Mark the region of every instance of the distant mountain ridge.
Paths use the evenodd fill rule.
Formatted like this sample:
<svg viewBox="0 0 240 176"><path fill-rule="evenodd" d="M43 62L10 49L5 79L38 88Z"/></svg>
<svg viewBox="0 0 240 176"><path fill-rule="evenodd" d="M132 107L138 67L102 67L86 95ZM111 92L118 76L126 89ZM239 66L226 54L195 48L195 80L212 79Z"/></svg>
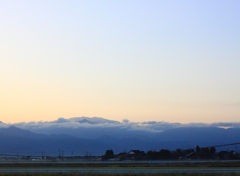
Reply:
<svg viewBox="0 0 240 176"><path fill-rule="evenodd" d="M83 123L96 124L98 122L91 122L86 119L84 119L77 122L79 123Z"/></svg>
<svg viewBox="0 0 240 176"><path fill-rule="evenodd" d="M98 136L97 138L85 139L65 133L59 134L38 134L27 130L23 130L13 126L6 128L0 128L0 138L1 142L0 151L3 153L21 153L28 154L45 152L53 155L57 155L59 150L64 151L66 155L70 155L71 151L79 155L84 155L87 153L93 155L102 155L106 150L110 148L117 152L129 151L135 149L144 151L165 149L174 150L178 148L195 148L197 144L201 147L240 142L240 128L234 128L226 129L210 127L186 128L179 128L167 130L160 133L148 132L142 131L138 133L135 131L117 128L97 128L91 132L92 129L86 130L88 128L84 128L84 130L78 129L71 131L81 133L86 136L91 135L91 133L98 133L93 135ZM219 149L222 150L227 149L225 148L227 147ZM230 149L231 145L227 148ZM70 132L67 129L66 132Z"/></svg>
<svg viewBox="0 0 240 176"><path fill-rule="evenodd" d="M91 117L93 118L87 117L75 117L68 119L74 121L81 123L85 122L88 123L96 124L99 123L99 124L102 123L109 123L118 124L121 122L106 119L98 117Z"/></svg>
<svg viewBox="0 0 240 176"><path fill-rule="evenodd" d="M72 151L78 152L80 155L84 155L88 151L94 154L99 154L104 151L106 147L103 143L90 140L77 138L72 136L63 134L61 135L50 135L38 134L31 132L27 130L23 130L12 126L8 128L0 128L0 137L1 143L0 150L2 153L6 153L10 154L17 153L22 154L20 153L29 154L36 153L40 154L42 151L46 151L49 155L52 154L56 154L59 150L67 152Z"/></svg>
<svg viewBox="0 0 240 176"><path fill-rule="evenodd" d="M240 134L240 128L231 128L227 129L211 127L195 127L197 128L191 127L187 127L189 128L177 128L164 131L161 133L160 133L158 137L163 141L206 141L225 142L231 142L233 141L240 142L240 136L237 134Z"/></svg>

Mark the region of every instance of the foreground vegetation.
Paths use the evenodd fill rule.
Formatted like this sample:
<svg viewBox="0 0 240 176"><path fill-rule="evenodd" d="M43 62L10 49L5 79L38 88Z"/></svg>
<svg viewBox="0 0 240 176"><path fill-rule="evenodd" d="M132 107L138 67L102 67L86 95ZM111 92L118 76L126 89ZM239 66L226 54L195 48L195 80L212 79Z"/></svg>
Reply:
<svg viewBox="0 0 240 176"><path fill-rule="evenodd" d="M233 162L226 162L222 161L216 162L169 162L165 161L160 163L128 163L121 162L115 163L103 163L99 162L95 163L40 163L0 163L0 170L3 169L240 169L240 162L237 161ZM63 172L55 173L50 172L46 173L27 173L0 173L0 176L240 176L240 173L153 173L149 174L145 173L111 173L113 174L107 173L78 173L74 172L70 173L61 173Z"/></svg>
<svg viewBox="0 0 240 176"><path fill-rule="evenodd" d="M131 173L119 174L115 174L97 173L0 173L0 176L240 176L240 173L166 173L150 174L140 173L142 174Z"/></svg>
<svg viewBox="0 0 240 176"><path fill-rule="evenodd" d="M212 161L206 162L174 162L162 161L158 163L152 163L147 161L145 162L140 162L142 163L134 162L129 162L131 163L123 162L112 162L106 163L102 162L90 163L57 163L59 162L45 163L38 162L32 163L1 163L0 161L0 169L33 169L31 168L38 169L90 169L177 169L175 168L182 169L180 168L187 169L202 169L200 168L209 169L219 169L223 168L234 169L240 169L240 161L231 161L233 162L228 161L210 162Z"/></svg>

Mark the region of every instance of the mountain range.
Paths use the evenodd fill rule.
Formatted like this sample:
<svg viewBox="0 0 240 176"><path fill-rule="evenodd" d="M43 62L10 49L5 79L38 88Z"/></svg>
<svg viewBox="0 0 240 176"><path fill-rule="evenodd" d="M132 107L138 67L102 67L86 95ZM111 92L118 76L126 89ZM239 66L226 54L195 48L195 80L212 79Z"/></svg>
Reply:
<svg viewBox="0 0 240 176"><path fill-rule="evenodd" d="M44 128L37 128L28 130L13 126L0 128L0 137L1 143L0 150L0 154L38 155L44 154L47 155L59 155L60 153L66 155L103 155L107 149L112 149L116 153L133 150L142 150L146 152L150 150L157 150L165 149L174 150L178 148L183 149L194 148L198 145L201 147L214 146L218 145L236 143L240 142L240 128L230 128L226 129L217 127L185 127L173 128L160 131L142 130L126 127L128 126L123 127L120 122L114 121L94 119L84 118L75 118L75 123L78 123L82 125L87 124L87 126L80 126L70 127L56 126L53 128L48 127ZM232 146L220 147L216 150L229 150L236 149L236 146ZM58 119L57 123L63 123L64 119ZM106 124L104 125L98 125L100 124ZM105 125L107 124L113 124L111 125Z"/></svg>

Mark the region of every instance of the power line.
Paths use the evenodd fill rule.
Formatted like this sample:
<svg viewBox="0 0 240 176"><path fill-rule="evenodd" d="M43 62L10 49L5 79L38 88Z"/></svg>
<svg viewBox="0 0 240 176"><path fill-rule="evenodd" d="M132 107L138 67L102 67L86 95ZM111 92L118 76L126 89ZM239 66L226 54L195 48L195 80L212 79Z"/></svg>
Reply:
<svg viewBox="0 0 240 176"><path fill-rule="evenodd" d="M216 147L214 148L218 147L227 146L240 144L240 143L232 143L230 144L226 144L213 146L207 147L200 147L203 148L207 148Z"/></svg>

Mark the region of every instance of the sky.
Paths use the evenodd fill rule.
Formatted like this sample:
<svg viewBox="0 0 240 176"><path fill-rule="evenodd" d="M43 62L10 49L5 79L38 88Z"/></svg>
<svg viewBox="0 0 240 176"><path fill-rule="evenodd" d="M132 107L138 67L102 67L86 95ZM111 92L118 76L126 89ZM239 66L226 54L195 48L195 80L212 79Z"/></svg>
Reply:
<svg viewBox="0 0 240 176"><path fill-rule="evenodd" d="M61 117L68 118L85 116L92 117L102 117L108 119L120 121L127 119L134 122L155 121L190 123L239 122L240 116L240 27L240 0L198 0L194 1L190 0L100 0L34 0L0 0L0 121L7 123L11 123L35 121L51 121Z"/></svg>

